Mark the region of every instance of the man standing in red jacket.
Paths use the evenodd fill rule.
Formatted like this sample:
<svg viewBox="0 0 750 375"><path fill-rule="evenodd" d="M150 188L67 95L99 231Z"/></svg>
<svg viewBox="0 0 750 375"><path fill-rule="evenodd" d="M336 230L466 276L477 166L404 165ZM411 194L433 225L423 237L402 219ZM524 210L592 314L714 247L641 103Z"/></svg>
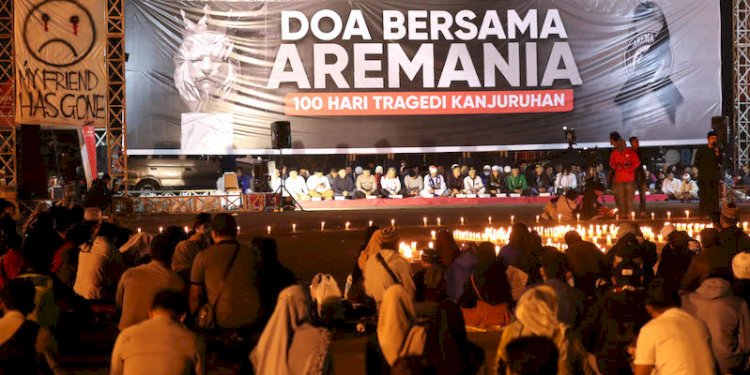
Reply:
<svg viewBox="0 0 750 375"><path fill-rule="evenodd" d="M635 189L635 171L640 165L640 160L637 154L631 149L626 148L626 142L622 139L618 139L615 143L615 148L612 153L610 159L610 167L614 172L613 181L613 189L618 207L617 207L621 215L629 215L633 208L633 201Z"/></svg>

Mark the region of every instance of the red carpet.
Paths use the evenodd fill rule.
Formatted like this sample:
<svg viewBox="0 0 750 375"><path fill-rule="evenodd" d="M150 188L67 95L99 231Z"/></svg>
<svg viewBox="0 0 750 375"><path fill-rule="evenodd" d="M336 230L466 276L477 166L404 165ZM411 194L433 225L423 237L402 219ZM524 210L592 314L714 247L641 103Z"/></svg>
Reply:
<svg viewBox="0 0 750 375"><path fill-rule="evenodd" d="M383 208L416 207L443 206L461 206L484 205L513 205L536 204L543 204L551 199L548 197L520 197L516 198L504 197L480 198L419 198L389 199L378 199L340 200L311 202L301 202L302 206L306 210L329 210L352 209ZM647 202L665 201L669 199L665 194L647 195ZM606 203L614 203L614 196L605 196L604 199ZM635 201L639 200L636 195Z"/></svg>

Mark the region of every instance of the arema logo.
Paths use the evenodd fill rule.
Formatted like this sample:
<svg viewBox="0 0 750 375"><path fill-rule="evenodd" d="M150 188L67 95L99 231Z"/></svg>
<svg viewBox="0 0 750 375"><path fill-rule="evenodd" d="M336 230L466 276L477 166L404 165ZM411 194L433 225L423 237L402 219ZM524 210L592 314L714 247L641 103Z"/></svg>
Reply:
<svg viewBox="0 0 750 375"><path fill-rule="evenodd" d="M655 53L654 48L660 42L657 33L648 31L637 35L630 40L626 49L625 56L625 63L627 70L629 76L633 77L646 75L650 75L655 78L669 76L671 72L673 61L670 53L664 54Z"/></svg>

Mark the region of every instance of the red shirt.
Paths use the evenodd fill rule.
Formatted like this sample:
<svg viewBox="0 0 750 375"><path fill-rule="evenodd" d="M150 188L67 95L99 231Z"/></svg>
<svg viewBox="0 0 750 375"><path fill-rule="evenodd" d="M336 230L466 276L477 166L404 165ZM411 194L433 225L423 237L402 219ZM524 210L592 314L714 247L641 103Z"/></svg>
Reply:
<svg viewBox="0 0 750 375"><path fill-rule="evenodd" d="M18 275L24 271L26 267L26 263L21 253L21 249L11 249L0 258L0 280L0 290L11 280L15 279Z"/></svg>
<svg viewBox="0 0 750 375"><path fill-rule="evenodd" d="M635 182L635 169L640 166L640 161L638 155L631 149L627 148L626 150L620 151L616 149L612 152L610 160L610 167L615 171L614 175L613 182L618 183Z"/></svg>

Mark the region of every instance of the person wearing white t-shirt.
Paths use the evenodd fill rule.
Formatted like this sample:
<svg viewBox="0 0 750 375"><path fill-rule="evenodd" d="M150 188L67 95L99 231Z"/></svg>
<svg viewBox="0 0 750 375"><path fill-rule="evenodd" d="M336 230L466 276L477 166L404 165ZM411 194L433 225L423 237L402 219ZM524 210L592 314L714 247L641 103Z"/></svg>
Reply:
<svg viewBox="0 0 750 375"><path fill-rule="evenodd" d="M710 344L711 337L705 324L685 311L679 308L680 300L676 291L670 292L662 283L655 281L649 288L645 302L648 313L652 316L652 320L644 326L639 333L635 350L634 369L634 375L703 375L716 373L715 361Z"/></svg>
<svg viewBox="0 0 750 375"><path fill-rule="evenodd" d="M334 195L329 179L320 172L315 172L314 175L310 176L307 181L307 186L311 197L316 197L320 198L333 199Z"/></svg>
<svg viewBox="0 0 750 375"><path fill-rule="evenodd" d="M424 177L424 188L421 194L424 197L440 197L446 195L447 186L445 180L442 175L438 174L438 169L434 166L429 166L429 174Z"/></svg>
<svg viewBox="0 0 750 375"><path fill-rule="evenodd" d="M285 186L289 193L295 200L300 201L306 201L310 200L309 191L305 181L303 177L299 176L297 170L291 170L288 177L285 182Z"/></svg>
<svg viewBox="0 0 750 375"><path fill-rule="evenodd" d="M475 167L470 167L468 174L463 181L464 188L463 190L464 194L484 194L485 188L483 183L481 177L477 176Z"/></svg>
<svg viewBox="0 0 750 375"><path fill-rule="evenodd" d="M669 173L666 179L662 183L662 193L666 195L671 199L675 199L677 194L680 192L681 186L681 181L675 178L674 173Z"/></svg>
<svg viewBox="0 0 750 375"><path fill-rule="evenodd" d="M402 190L401 183L395 168L389 168L386 175L381 178L381 182L382 192L383 197L390 197L396 195L402 195Z"/></svg>

